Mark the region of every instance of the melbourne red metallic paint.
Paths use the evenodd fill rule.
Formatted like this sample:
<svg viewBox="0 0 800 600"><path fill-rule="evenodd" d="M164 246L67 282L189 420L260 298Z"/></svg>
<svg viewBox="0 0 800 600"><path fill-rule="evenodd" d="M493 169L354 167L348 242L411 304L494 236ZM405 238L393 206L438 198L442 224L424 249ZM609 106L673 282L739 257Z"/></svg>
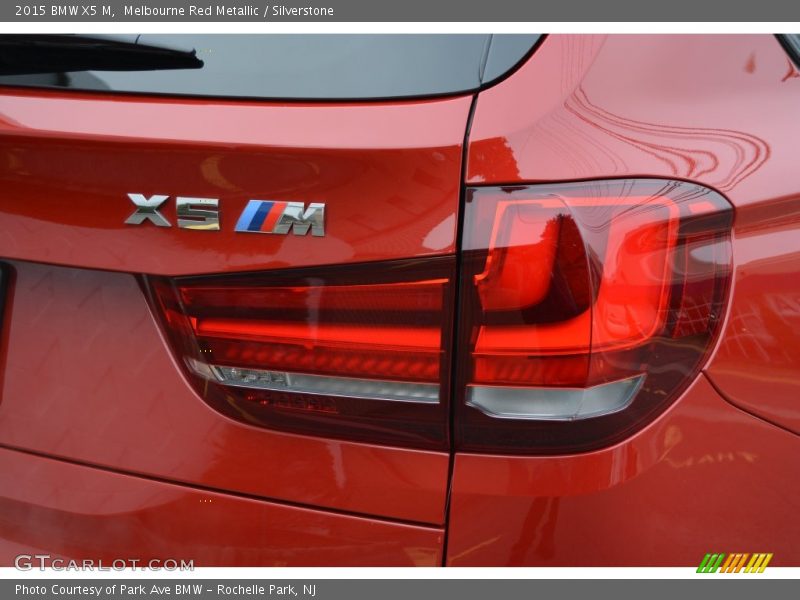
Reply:
<svg viewBox="0 0 800 600"><path fill-rule="evenodd" d="M163 339L133 275L15 262L14 293L9 312L7 351L0 408L0 444L133 473L318 507L433 524L443 524L449 460L447 454L370 445L280 433L236 422L211 409L192 389L182 375Z"/></svg>
<svg viewBox="0 0 800 600"><path fill-rule="evenodd" d="M712 382L722 390L730 401L746 410L800 434L800 285L797 278L800 267L800 201L795 197L772 205L758 205L741 210L735 234L736 259L735 288L727 329L718 349L708 368L708 374ZM800 472L796 459L792 458L792 465Z"/></svg>
<svg viewBox="0 0 800 600"><path fill-rule="evenodd" d="M194 566L281 566L322 565L371 566L382 565L435 566L441 564L442 530L287 506L134 477L0 448L0 566L13 566L15 555L42 551L54 558L94 559L109 567L115 560L139 560L142 565L151 560L194 560Z"/></svg>
<svg viewBox="0 0 800 600"><path fill-rule="evenodd" d="M797 430L798 404L797 276L800 197L796 158L800 127L800 75L773 36L561 36L549 36L534 56L505 82L479 95L470 136L467 176L472 185L640 176L689 179L724 192L737 208L733 250L736 270L731 312L708 374L726 398L750 412ZM599 452L558 457L457 456L453 475L447 563L454 565L695 565L707 551L774 551L774 564L799 564L797 519L800 463L800 438L730 406L702 376L663 416L631 439Z"/></svg>
<svg viewBox="0 0 800 600"><path fill-rule="evenodd" d="M131 97L7 89L0 92L0 182L4 190L0 200L0 256L74 266L166 275L222 272L404 258L454 252L461 156L470 98L394 103L346 104L276 104ZM326 237L234 233L235 224L249 198L327 203ZM177 195L220 199L221 231L177 230L173 197ZM174 227L157 227L148 222L135 226L123 224L134 208L126 193L171 195L162 212Z"/></svg>
<svg viewBox="0 0 800 600"><path fill-rule="evenodd" d="M504 457L459 454L456 458L450 513L447 564L456 566L489 565L604 566L695 566L709 551L774 552L774 565L798 565L800 554L796 541L800 531L800 520L793 517L800 509L800 481L796 478L800 438L755 418L723 401L702 376L668 412L629 440L607 449L573 456L549 457Z"/></svg>
<svg viewBox="0 0 800 600"><path fill-rule="evenodd" d="M723 192L738 207L780 198L796 193L797 109L800 98L800 78L776 39L768 35L620 35L616 36L550 35L527 63L503 83L480 94L471 130L467 177L470 183L503 183L645 176L688 179Z"/></svg>

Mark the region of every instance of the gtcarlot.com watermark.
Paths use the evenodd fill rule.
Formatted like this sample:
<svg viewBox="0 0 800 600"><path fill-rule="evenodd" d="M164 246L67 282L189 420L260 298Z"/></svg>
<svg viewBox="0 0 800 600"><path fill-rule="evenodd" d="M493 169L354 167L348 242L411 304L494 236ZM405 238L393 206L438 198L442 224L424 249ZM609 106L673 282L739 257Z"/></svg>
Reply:
<svg viewBox="0 0 800 600"><path fill-rule="evenodd" d="M54 558L47 554L23 554L15 557L14 565L17 570L28 571L36 569L41 570L70 571L123 571L127 569L161 571L194 571L194 560L174 559L170 558L142 560L138 559L116 559L109 561L86 559L79 560L58 558Z"/></svg>

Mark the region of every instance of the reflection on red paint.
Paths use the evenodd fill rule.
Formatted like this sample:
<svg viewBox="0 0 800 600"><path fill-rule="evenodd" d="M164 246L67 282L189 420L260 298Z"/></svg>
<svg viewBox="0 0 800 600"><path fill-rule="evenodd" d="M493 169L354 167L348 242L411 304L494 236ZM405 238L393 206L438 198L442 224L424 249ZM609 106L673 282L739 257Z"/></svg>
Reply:
<svg viewBox="0 0 800 600"><path fill-rule="evenodd" d="M800 98L800 90L779 86L786 73L786 55L774 36L714 36L713 41L703 36L586 36L552 35L544 41L534 57L507 81L481 94L471 129L468 180L472 183L496 183L588 179L635 175L687 178L724 192L736 191L747 181L746 190L759 190L756 199L788 189L789 182L774 180L782 172L789 173L786 161L768 161L774 153L788 156L794 152L795 137L786 124ZM750 59L759 69L741 69Z"/></svg>

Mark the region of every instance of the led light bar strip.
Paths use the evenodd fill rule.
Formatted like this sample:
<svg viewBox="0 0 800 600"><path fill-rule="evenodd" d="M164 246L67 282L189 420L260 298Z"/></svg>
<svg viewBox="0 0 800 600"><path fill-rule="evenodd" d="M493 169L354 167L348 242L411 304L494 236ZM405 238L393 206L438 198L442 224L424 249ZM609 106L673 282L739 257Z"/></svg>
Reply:
<svg viewBox="0 0 800 600"><path fill-rule="evenodd" d="M635 377L603 384L588 388L552 388L488 386L470 385L467 389L467 405L478 409L492 417L507 419L550 420L579 420L611 414L622 410L628 406L639 389L644 379L643 374Z"/></svg>
<svg viewBox="0 0 800 600"><path fill-rule="evenodd" d="M344 377L315 375L215 365L206 365L198 361L190 360L189 365L192 370L204 377L233 387L316 394L373 400L377 400L434 404L439 404L439 384L434 384L364 379Z"/></svg>

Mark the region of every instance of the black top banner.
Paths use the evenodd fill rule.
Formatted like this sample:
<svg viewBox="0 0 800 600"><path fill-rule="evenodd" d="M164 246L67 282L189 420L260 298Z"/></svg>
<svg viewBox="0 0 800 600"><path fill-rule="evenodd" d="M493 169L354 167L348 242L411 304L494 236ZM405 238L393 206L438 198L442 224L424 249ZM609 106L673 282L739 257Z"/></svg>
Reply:
<svg viewBox="0 0 800 600"><path fill-rule="evenodd" d="M561 22L765 22L800 21L800 3L782 0L671 0L667 2L648 2L640 0L475 0L286 0L277 2L250 0L38 0L23 2L11 0L0 3L0 22L231 22Z"/></svg>

